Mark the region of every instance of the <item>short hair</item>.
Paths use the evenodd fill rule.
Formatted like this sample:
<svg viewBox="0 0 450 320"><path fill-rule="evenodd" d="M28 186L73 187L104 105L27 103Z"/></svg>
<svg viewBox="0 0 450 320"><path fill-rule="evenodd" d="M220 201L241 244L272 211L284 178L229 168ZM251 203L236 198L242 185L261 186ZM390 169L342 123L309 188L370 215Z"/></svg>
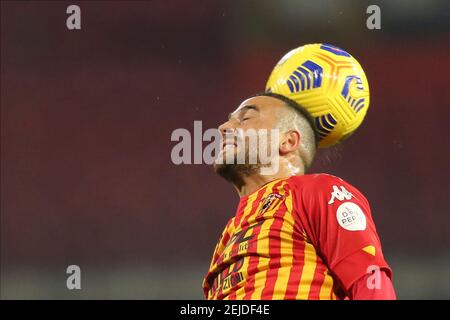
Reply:
<svg viewBox="0 0 450 320"><path fill-rule="evenodd" d="M304 147L312 150L307 150L310 154L305 160L305 155L302 156L302 152L300 149L300 156L304 162L305 168L308 168L311 164L314 158L318 145L320 139L318 131L314 123L314 118L310 114L305 108L295 101L283 95L271 92L262 92L255 95L255 97L259 96L263 96L272 97L281 101L292 111L302 119L303 119L302 123L306 122L310 130L309 136L311 141L302 141L307 144ZM294 124L299 129L305 126ZM307 136L308 136L308 132L301 132Z"/></svg>

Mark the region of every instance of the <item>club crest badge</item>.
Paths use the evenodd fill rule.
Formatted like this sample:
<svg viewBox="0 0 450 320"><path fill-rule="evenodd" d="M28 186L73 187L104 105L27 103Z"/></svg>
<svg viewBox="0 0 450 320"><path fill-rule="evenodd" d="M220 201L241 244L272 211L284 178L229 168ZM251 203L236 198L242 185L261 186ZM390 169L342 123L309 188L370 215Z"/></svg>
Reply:
<svg viewBox="0 0 450 320"><path fill-rule="evenodd" d="M284 195L276 194L277 193L272 193L267 196L263 200L261 205L257 216L260 216L269 211L275 208L283 201L284 197Z"/></svg>

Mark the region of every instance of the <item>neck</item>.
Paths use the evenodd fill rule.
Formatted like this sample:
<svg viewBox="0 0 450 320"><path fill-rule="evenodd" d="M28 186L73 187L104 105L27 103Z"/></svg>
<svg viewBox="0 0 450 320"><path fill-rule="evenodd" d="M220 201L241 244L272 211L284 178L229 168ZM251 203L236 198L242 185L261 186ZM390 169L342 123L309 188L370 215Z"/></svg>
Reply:
<svg viewBox="0 0 450 320"><path fill-rule="evenodd" d="M245 176L241 178L240 183L234 183L234 186L238 193L240 197L246 196L256 191L266 184L272 181L279 179L286 179L292 176L303 175L304 171L303 166L294 166L288 161L280 161L279 169L275 174L271 175L264 175L257 173L251 175Z"/></svg>

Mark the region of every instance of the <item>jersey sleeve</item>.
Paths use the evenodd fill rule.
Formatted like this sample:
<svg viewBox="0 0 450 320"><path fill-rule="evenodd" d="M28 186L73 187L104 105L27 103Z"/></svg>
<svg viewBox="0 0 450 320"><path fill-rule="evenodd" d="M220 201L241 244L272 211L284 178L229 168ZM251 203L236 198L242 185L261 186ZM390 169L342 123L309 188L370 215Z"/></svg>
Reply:
<svg viewBox="0 0 450 320"><path fill-rule="evenodd" d="M373 274L367 274L361 278L354 282L350 290L349 298L352 300L395 300L397 299L395 291L391 280L388 276L385 271L380 271Z"/></svg>
<svg viewBox="0 0 450 320"><path fill-rule="evenodd" d="M307 236L318 252L322 259L324 259L333 275L341 284L344 290L348 293L354 282L377 268L384 271L391 279L391 271L383 256L381 245L371 214L369 203L363 195L355 188L343 180L333 176L321 174L315 175L295 193L296 205L294 209Z"/></svg>

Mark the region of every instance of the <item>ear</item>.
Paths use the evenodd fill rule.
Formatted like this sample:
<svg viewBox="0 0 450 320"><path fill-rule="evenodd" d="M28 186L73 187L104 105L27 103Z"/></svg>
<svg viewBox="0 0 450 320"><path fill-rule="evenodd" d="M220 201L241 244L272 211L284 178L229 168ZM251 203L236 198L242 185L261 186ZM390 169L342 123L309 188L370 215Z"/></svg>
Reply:
<svg viewBox="0 0 450 320"><path fill-rule="evenodd" d="M280 155L285 155L292 152L296 151L299 148L301 140L301 135L299 131L297 130L291 130L285 133L284 133L280 140L280 145L279 149Z"/></svg>

